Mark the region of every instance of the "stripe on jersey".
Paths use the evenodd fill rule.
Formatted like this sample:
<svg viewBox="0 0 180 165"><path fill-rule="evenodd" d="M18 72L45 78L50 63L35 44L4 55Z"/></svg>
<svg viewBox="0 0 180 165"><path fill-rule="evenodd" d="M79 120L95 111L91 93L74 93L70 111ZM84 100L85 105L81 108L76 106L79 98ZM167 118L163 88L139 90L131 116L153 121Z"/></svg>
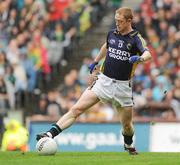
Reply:
<svg viewBox="0 0 180 165"><path fill-rule="evenodd" d="M104 73L102 72L104 72L104 68L106 56L103 60L103 62L100 67L100 72Z"/></svg>
<svg viewBox="0 0 180 165"><path fill-rule="evenodd" d="M133 77L135 70L138 64L139 63L134 63L132 69L130 76L130 79Z"/></svg>
<svg viewBox="0 0 180 165"><path fill-rule="evenodd" d="M141 42L143 47L146 48L146 42L139 33L137 35Z"/></svg>

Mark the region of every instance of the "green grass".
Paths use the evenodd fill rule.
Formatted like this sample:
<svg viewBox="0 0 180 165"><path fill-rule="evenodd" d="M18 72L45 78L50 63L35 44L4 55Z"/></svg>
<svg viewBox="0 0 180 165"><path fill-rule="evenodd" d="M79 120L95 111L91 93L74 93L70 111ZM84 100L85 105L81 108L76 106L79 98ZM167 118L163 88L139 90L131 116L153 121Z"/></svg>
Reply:
<svg viewBox="0 0 180 165"><path fill-rule="evenodd" d="M140 154L136 156L131 156L127 154L129 153L119 152L109 152L111 153L103 152L71 152L57 153L56 155L52 156L39 156L37 153L33 152L28 152L24 154L20 152L0 152L0 165L180 165L180 153L140 153Z"/></svg>

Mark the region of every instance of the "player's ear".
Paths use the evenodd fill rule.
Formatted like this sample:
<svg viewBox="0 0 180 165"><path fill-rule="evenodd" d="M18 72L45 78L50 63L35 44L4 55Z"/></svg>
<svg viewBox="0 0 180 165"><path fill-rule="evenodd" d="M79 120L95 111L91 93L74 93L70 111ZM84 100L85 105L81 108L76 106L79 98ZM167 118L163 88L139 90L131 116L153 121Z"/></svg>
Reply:
<svg viewBox="0 0 180 165"><path fill-rule="evenodd" d="M133 20L129 18L128 20L127 18L127 22L131 23L132 21Z"/></svg>

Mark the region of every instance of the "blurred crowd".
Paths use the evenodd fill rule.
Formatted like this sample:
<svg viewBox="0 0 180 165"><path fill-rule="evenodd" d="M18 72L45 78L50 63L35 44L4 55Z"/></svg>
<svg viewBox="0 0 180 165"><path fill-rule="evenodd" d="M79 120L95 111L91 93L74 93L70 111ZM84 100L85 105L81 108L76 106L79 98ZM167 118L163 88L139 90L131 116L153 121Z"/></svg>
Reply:
<svg viewBox="0 0 180 165"><path fill-rule="evenodd" d="M57 92L53 90L45 94L38 95L42 91L46 91L49 87L50 82L54 81L54 72L59 72L67 62L73 55L73 49L79 44L79 40L84 37L84 36L90 28L96 25L102 18L107 10L107 0L1 0L0 3L0 140L2 137L2 132L4 132L5 123L4 118L8 113L9 110L22 109L22 114L26 115L27 113L34 114L32 118L39 120L55 120L65 112L63 105L57 101ZM3 137L3 142L2 146L3 150L26 150L26 146L12 143L15 139L11 139L11 131L14 138L18 138L19 124L12 122L12 126L7 126L6 131ZM28 106L33 109L29 110ZM18 139L23 142L21 138Z"/></svg>
<svg viewBox="0 0 180 165"><path fill-rule="evenodd" d="M180 9L179 2L175 0L144 0L140 6L140 7L135 13L135 17L134 24L135 26L145 38L147 42L149 50L150 50L153 57L152 61L143 65L139 65L136 71L134 78L134 85L135 93L134 91L135 112L138 120L152 120L173 121L180 120L180 30Z"/></svg>
<svg viewBox="0 0 180 165"><path fill-rule="evenodd" d="M134 89L134 120L137 121L179 121L180 119L180 46L180 19L179 21L180 11L176 1L170 0L144 0L141 4L139 8L135 10L134 18L134 27L140 32L147 42L148 47L152 54L153 60L143 65L138 65L138 66L133 79ZM72 105L76 102L85 88L93 82L93 76L88 74L88 66L92 61L94 56L97 55L98 49L95 47L89 57L84 58L80 71L73 69L64 77L64 83L57 89L48 93L46 100L51 100L49 94L54 92L54 101L59 104L59 116L54 115L56 119L70 109ZM105 105L101 103L98 103L90 109L77 120L80 122L113 122L118 120L115 109L109 105ZM40 108L38 113L44 114L46 110L46 115L50 114L52 115L47 106L45 109L41 107L42 103L45 98L43 96L39 104ZM39 115L34 115L34 119L38 118L44 120L44 118L39 116ZM40 110L44 109L43 112Z"/></svg>
<svg viewBox="0 0 180 165"><path fill-rule="evenodd" d="M179 7L175 0L144 0L141 4L139 8L135 10L134 17L134 26L142 35L145 39L153 57L153 60L143 65L138 65L133 79L134 89L134 121L148 121L152 122L157 121L180 121L180 46L180 16ZM56 110L56 112L61 112L58 117L50 112L48 106L43 105L48 102L44 100L44 95L40 100L38 113L31 118L36 119L46 120L40 115L44 114L52 116L52 119L56 119L69 110L71 107L78 99L85 88L93 82L93 75L89 75L88 65L92 62L93 58L99 50L95 47L89 57L84 58L80 71L73 69L64 77L64 83L57 89L48 93L46 99L50 101L50 106L52 101L50 96L53 92L55 102L59 104L59 106ZM115 109L109 105L105 105L101 103L98 103L77 119L80 122L113 122L118 120Z"/></svg>
<svg viewBox="0 0 180 165"><path fill-rule="evenodd" d="M0 3L0 97L0 114L5 114L7 108L18 108L24 107L25 98L27 93L32 94L37 89L45 88L52 79L53 66L65 64L68 56L72 55L72 49L77 40L81 38L87 30L99 21L105 10L107 0L93 0L89 1L85 0L2 0Z"/></svg>

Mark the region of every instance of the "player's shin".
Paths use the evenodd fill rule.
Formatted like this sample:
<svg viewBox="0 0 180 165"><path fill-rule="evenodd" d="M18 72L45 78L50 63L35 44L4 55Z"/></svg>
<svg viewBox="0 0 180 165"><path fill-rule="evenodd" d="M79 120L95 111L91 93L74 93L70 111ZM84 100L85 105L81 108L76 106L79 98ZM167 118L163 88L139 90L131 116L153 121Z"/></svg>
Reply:
<svg viewBox="0 0 180 165"><path fill-rule="evenodd" d="M130 146L133 142L133 139L134 131L132 123L124 123L123 126L123 133L122 133L124 137L124 142L125 144Z"/></svg>
<svg viewBox="0 0 180 165"><path fill-rule="evenodd" d="M62 116L56 124L52 125L52 128L48 131L47 132L48 135L53 138L63 131L65 129L69 127L75 122L76 118L76 116L72 113L74 112L70 111L68 112L63 116Z"/></svg>
<svg viewBox="0 0 180 165"><path fill-rule="evenodd" d="M58 126L59 124L59 127L63 130L71 126L76 120L77 117L79 117L75 114L74 113L71 109L70 111L65 114L65 115L61 117L57 123Z"/></svg>
<svg viewBox="0 0 180 165"><path fill-rule="evenodd" d="M65 114L65 115L61 117L57 123L52 125L51 129L46 132L42 133L36 135L36 139L38 142L41 138L45 137L49 137L53 138L63 131L65 129L69 127L74 123L76 119L80 114L81 113L73 113L75 112L71 109L70 111ZM79 112L78 110L77 112Z"/></svg>

